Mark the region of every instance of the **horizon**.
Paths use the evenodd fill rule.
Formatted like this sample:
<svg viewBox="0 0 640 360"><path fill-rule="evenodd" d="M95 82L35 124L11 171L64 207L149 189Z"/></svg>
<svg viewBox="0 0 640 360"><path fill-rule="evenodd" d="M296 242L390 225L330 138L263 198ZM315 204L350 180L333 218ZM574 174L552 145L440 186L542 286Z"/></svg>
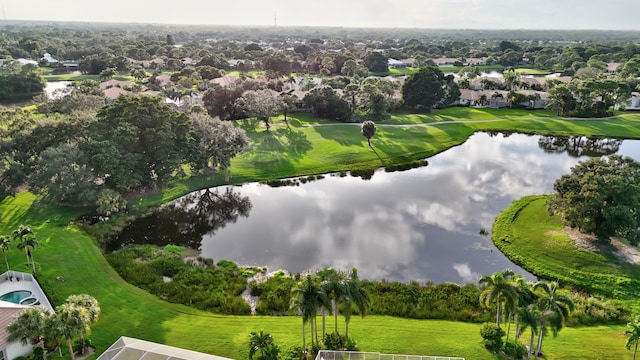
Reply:
<svg viewBox="0 0 640 360"><path fill-rule="evenodd" d="M20 2L11 2L0 0L2 11L2 20L89 23L139 24L196 26L283 27L308 27L454 30L499 30L640 31L636 16L640 11L640 2L629 0L610 0L606 6L612 11L603 11L602 5L597 3L585 3L579 0L540 0L535 3L520 3L513 1L485 0L434 0L424 3L420 0L354 0L347 2L336 0L326 0L321 5L307 0L247 0L243 2L231 3L219 1L193 0L187 5L177 5L167 0L157 0L151 5L141 0L111 0L108 6L93 10L94 6L78 6L73 0L59 0L55 2L40 0L24 0Z"/></svg>

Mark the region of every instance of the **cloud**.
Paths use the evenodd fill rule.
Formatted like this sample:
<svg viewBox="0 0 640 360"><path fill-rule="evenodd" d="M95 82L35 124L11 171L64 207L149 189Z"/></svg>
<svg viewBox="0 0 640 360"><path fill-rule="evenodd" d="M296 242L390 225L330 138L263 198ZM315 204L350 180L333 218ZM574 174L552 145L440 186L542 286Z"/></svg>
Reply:
<svg viewBox="0 0 640 360"><path fill-rule="evenodd" d="M465 264L454 264L453 267L454 269L463 280L466 283L475 283L478 279L480 276L478 273L471 271L470 267L468 263L463 263Z"/></svg>

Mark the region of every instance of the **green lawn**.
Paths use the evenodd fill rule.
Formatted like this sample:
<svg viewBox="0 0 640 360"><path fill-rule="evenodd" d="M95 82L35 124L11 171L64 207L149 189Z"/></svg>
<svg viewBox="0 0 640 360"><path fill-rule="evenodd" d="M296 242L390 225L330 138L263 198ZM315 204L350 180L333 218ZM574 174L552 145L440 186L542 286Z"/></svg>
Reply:
<svg viewBox="0 0 640 360"><path fill-rule="evenodd" d="M558 216L549 216L546 207L547 196L531 196L516 201L499 215L494 225L493 242L513 261L537 275L549 279L557 280L566 285L571 285L581 289L585 289L620 298L637 300L637 290L640 286L640 266L622 260L610 253L613 249L605 247L601 252L587 251L576 247L575 242L564 232L564 228Z"/></svg>
<svg viewBox="0 0 640 360"><path fill-rule="evenodd" d="M0 234L8 234L20 224L31 224L41 242L33 254L41 269L36 275L54 304L60 304L70 294L87 293L97 298L103 310L100 322L93 327L92 338L99 354L121 335L125 335L240 359L246 359L248 332L261 329L270 332L284 349L300 344L300 319L296 317L243 317L219 316L168 303L126 283L107 264L95 240L79 230L71 221L87 210L49 206L38 203L33 195L24 192L0 201ZM260 122L250 120L237 122L251 137L251 149L232 161L230 182L235 183L341 170L370 168L425 158L463 142L477 130L519 130L532 133L601 135L640 138L640 114L607 120L568 121L553 118L550 114L510 110L493 114L495 122L472 121L464 124L451 122L457 120L492 120L490 111L457 107L424 115L399 114L387 123L396 125L405 122L418 125L380 126L372 141L373 149L366 146L366 141L355 124L327 124L302 116L289 122L275 121L272 130L266 131ZM479 325L440 321L422 321L372 316L364 319L354 318L349 331L358 342L361 350L391 353L431 354L462 356L468 359L496 359L479 346ZM545 341L548 359L565 359L604 358L631 359L631 352L624 350L623 327L565 328L558 338ZM172 183L166 190L131 202L134 210L140 211L151 205L162 203L197 188L227 183L222 176L200 175ZM11 267L16 270L27 271L24 252L17 250L14 245L8 254ZM422 125L434 121L437 125ZM319 125L309 126L309 121Z"/></svg>

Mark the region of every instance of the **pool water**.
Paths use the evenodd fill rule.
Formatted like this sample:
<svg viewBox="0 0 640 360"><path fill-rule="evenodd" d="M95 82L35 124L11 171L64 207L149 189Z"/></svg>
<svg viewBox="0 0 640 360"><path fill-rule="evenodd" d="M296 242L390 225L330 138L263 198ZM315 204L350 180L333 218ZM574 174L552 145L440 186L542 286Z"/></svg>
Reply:
<svg viewBox="0 0 640 360"><path fill-rule="evenodd" d="M24 299L29 297L33 294L32 293L31 291L23 290L19 290L17 291L13 291L0 296L0 300L1 300L18 304Z"/></svg>
<svg viewBox="0 0 640 360"><path fill-rule="evenodd" d="M25 305L37 305L39 304L38 299L37 299L33 297L28 297L30 298L26 298L20 302L20 304Z"/></svg>

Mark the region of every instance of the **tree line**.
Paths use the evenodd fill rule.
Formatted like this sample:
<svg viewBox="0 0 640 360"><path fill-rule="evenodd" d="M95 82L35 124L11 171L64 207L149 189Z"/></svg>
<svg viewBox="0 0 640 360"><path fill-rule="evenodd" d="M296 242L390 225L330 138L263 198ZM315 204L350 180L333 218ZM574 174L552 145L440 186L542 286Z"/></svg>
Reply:
<svg viewBox="0 0 640 360"><path fill-rule="evenodd" d="M2 195L14 194L25 184L32 191L53 203L74 205L96 204L102 214L114 213L125 207L123 195L130 192L161 187L171 179L183 173L183 166L190 165L193 172L203 169L227 169L231 159L248 145L246 134L231 123L219 121L199 112L188 114L173 109L158 98L145 95L122 97L98 110L76 112L68 116L41 119L22 110L4 111L0 116L2 122L0 152L3 156L3 166L0 175L2 182ZM87 99L92 95L79 95Z"/></svg>

